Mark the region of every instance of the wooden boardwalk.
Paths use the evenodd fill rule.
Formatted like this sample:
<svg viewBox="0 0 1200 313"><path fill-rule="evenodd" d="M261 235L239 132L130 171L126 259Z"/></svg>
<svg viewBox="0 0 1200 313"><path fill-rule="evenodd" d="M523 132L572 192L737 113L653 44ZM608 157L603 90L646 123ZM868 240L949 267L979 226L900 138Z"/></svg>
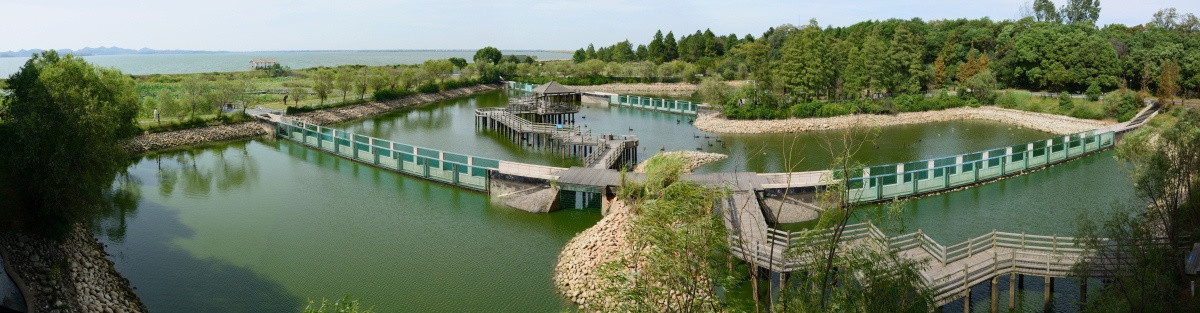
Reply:
<svg viewBox="0 0 1200 313"><path fill-rule="evenodd" d="M537 123L521 117L517 113L528 113L523 111L514 112L512 108L481 108L475 110L476 124L494 128L499 127L510 133L519 143L525 143L531 146L547 147L567 153L581 156L584 164L589 167L608 169L616 165L621 159L636 160L636 148L638 141L636 136L628 135L610 135L594 136L589 129L585 131L573 125L542 123Z"/></svg>
<svg viewBox="0 0 1200 313"><path fill-rule="evenodd" d="M920 271L923 280L933 291L936 305L941 306L968 295L971 287L1002 275L1015 274L1050 277L1071 277L1073 269L1078 262L1090 257L1074 238L1066 237L1030 235L994 231L951 246L943 246L920 231L897 236L887 236L872 224L860 223L847 226L839 242L842 249L859 248L890 249L903 258L923 262L924 266ZM785 232L772 229L761 231L751 227L731 230L730 242L734 255L767 270L786 273L800 270L811 261L802 255L790 251L802 245L827 243L832 232L828 230ZM1091 277L1104 277L1104 271L1090 270Z"/></svg>

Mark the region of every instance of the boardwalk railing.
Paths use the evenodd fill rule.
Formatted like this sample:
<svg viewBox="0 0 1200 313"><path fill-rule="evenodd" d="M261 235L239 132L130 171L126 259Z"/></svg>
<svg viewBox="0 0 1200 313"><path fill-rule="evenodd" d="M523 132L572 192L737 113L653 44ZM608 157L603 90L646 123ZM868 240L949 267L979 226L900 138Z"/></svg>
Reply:
<svg viewBox="0 0 1200 313"><path fill-rule="evenodd" d="M651 110L691 115L696 115L698 109L699 103L682 100L667 99L637 96L627 95L617 95L615 104L622 106Z"/></svg>
<svg viewBox="0 0 1200 313"><path fill-rule="evenodd" d="M285 119L276 123L278 136L321 150L329 152L352 160L409 175L481 191L487 191L489 187L489 171L499 168L499 161L403 144L382 139L365 136L290 119Z"/></svg>
<svg viewBox="0 0 1200 313"><path fill-rule="evenodd" d="M921 273L926 283L934 292L936 303L941 306L960 296L972 286L997 276L1011 273L1051 277L1067 277L1072 275L1076 264L1085 259L1087 250L1073 237L1044 236L1001 232L994 231L950 246L943 246L921 231L895 236L888 236L869 222L847 225L839 241L839 246L866 245L876 248L888 248L904 257L927 262ZM790 272L802 270L804 266L814 261L807 255L794 255L786 251L793 246L826 245L834 234L832 229L828 229L788 232L770 229L764 242L747 242L736 234L730 234L731 249L735 256L777 272ZM1104 276L1104 272L1092 271L1095 276Z"/></svg>
<svg viewBox="0 0 1200 313"><path fill-rule="evenodd" d="M1028 170L1035 169L1110 147L1114 145L1114 133L1110 131L1099 133L1090 131L991 150L933 159L868 167L855 172L847 181L847 192L850 203L878 201L919 194L966 185Z"/></svg>
<svg viewBox="0 0 1200 313"><path fill-rule="evenodd" d="M623 106L658 111L691 115L696 115L698 110L699 103L682 100L668 99L627 95L618 95L610 100L610 104L614 104ZM539 85L518 82L506 81L507 89L527 92L531 92Z"/></svg>

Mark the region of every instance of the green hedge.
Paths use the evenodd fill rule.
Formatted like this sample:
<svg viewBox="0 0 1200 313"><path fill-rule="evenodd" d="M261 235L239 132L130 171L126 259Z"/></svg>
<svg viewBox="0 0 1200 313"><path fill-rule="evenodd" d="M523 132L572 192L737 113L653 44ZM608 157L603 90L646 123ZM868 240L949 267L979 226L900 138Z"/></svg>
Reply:
<svg viewBox="0 0 1200 313"><path fill-rule="evenodd" d="M159 124L154 124L148 127L144 127L143 131L152 133L187 129L211 126L215 126L233 124L252 120L252 118L240 112L229 114L223 114L208 118L198 118L194 117L185 120L175 121Z"/></svg>

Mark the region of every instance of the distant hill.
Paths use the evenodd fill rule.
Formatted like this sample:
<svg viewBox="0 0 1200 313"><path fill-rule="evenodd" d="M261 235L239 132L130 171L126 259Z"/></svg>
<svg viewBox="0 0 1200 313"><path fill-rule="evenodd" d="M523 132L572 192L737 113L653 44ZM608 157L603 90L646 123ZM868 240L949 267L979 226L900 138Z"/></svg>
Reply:
<svg viewBox="0 0 1200 313"><path fill-rule="evenodd" d="M221 51L178 50L158 50L146 48L136 49L129 49L117 47L105 47L86 47L78 50L68 49L54 49L61 53L70 53L79 56L104 55L152 54L187 54L210 53L223 52ZM15 51L8 51L0 52L0 57L29 57L30 55L44 51L43 49L26 49Z"/></svg>

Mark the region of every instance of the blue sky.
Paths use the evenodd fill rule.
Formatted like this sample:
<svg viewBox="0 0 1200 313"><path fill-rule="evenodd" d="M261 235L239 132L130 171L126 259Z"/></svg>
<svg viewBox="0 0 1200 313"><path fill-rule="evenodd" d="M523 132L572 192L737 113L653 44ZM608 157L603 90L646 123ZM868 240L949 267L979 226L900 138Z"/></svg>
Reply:
<svg viewBox="0 0 1200 313"><path fill-rule="evenodd" d="M263 0L148 1L144 0L0 0L0 51L39 48L75 48L105 46L132 48L247 51L260 50L416 49L475 49L489 44L502 49L574 49L592 42L605 45L629 38L634 44L646 42L656 29L673 30L678 34L708 28L719 34L759 35L771 26L817 19L821 25L841 26L868 19L907 18L939 19L989 17L996 20L1015 18L1024 0L972 1L953 0L843 1L619 1L498 1ZM1129 25L1146 23L1159 8L1176 7L1182 12L1200 13L1200 1L1124 0L1102 0L1101 24L1120 23ZM1056 0L1061 6L1067 0Z"/></svg>

